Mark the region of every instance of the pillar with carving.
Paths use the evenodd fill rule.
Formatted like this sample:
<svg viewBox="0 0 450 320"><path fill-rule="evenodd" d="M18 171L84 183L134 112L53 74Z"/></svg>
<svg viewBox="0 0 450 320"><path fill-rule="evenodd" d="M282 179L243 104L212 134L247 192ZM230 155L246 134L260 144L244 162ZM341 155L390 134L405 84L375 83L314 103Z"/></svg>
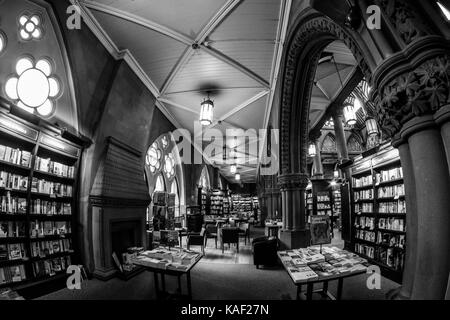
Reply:
<svg viewBox="0 0 450 320"><path fill-rule="evenodd" d="M304 173L296 173L292 174L283 174L278 177L278 183L281 193L281 202L283 226L280 235L280 239L284 248L293 248L308 247L310 238L309 231L306 227L305 218L306 207L305 204L305 191L308 184L308 175Z"/></svg>
<svg viewBox="0 0 450 320"><path fill-rule="evenodd" d="M344 128L343 123L343 115L342 108L336 108L333 110L332 117L333 121L336 140L338 159L341 163L349 159L347 146Z"/></svg>

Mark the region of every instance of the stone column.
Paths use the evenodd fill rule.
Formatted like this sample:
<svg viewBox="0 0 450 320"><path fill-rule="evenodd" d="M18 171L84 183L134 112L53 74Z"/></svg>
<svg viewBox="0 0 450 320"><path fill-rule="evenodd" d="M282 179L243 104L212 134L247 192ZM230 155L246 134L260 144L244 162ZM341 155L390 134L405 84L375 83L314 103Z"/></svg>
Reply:
<svg viewBox="0 0 450 320"><path fill-rule="evenodd" d="M400 139L393 142L394 147L398 148L404 177L405 195L407 203L406 230L406 249L405 264L402 281L402 286L392 294L393 298L402 300L411 298L414 282L414 276L416 264L417 252L417 239L418 225L417 218L416 187L411 153L409 145Z"/></svg>
<svg viewBox="0 0 450 320"><path fill-rule="evenodd" d="M436 122L441 126L441 133L446 153L447 161L450 167L450 105L445 105L447 106L442 107L435 115Z"/></svg>
<svg viewBox="0 0 450 320"><path fill-rule="evenodd" d="M315 155L313 160L314 174L314 178L321 179L319 178L323 178L323 166L321 157L321 153L320 142L319 140L320 136L316 137L315 136L314 142L316 150L316 155Z"/></svg>
<svg viewBox="0 0 450 320"><path fill-rule="evenodd" d="M332 118L333 120L336 139L336 140L338 159L341 162L349 159L346 140L344 128L342 120L343 120L342 108L336 108L332 114Z"/></svg>
<svg viewBox="0 0 450 320"><path fill-rule="evenodd" d="M308 175L303 173L295 173L293 174L283 174L278 177L278 182L281 191L282 205L283 229L282 227L280 238L283 247L288 248L294 248L307 247L309 244L309 230L306 229L305 218L305 192L308 181Z"/></svg>

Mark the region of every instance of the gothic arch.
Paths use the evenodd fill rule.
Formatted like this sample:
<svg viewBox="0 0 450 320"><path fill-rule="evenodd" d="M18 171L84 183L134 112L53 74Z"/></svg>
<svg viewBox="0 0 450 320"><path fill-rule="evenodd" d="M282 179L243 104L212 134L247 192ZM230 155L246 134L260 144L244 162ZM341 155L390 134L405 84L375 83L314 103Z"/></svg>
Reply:
<svg viewBox="0 0 450 320"><path fill-rule="evenodd" d="M371 75L371 69L375 64L370 52L364 42L353 33L342 27L327 17L311 9L304 12L296 21L294 30L288 39L288 43L283 65L280 113L281 144L280 148L281 158L281 183L285 181L282 177L297 173L307 174L308 119L311 94L315 72L320 54L325 47L334 40L342 40L352 52L358 62L360 69L368 80Z"/></svg>
<svg viewBox="0 0 450 320"><path fill-rule="evenodd" d="M362 152L363 150L363 146L362 139L357 134L353 133L352 133L347 140L347 148L349 152Z"/></svg>
<svg viewBox="0 0 450 320"><path fill-rule="evenodd" d="M331 152L337 152L336 140L334 135L332 133L328 133L324 138L321 145L320 151L322 152L326 152L330 153Z"/></svg>

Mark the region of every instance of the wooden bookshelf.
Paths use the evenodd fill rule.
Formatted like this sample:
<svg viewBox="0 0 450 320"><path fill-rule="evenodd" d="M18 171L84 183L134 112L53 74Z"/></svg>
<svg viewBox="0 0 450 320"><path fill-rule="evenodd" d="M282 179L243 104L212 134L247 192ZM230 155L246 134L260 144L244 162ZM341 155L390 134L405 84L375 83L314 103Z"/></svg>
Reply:
<svg viewBox="0 0 450 320"><path fill-rule="evenodd" d="M401 284L405 255L406 231L406 207L403 175L398 150L389 145L380 147L378 152L367 157L357 157L350 169L352 175L351 184L351 210L353 227L352 228L352 245L355 252L369 259L371 263L377 264L382 271L383 275Z"/></svg>
<svg viewBox="0 0 450 320"><path fill-rule="evenodd" d="M36 125L13 115L0 113L0 169L1 173L0 192L1 201L0 216L0 287L6 286L14 288L25 285L30 286L55 279L58 274L64 275L68 265L79 263L79 250L74 237L77 225L76 220L78 189L78 170L82 147L61 137L61 130L43 121ZM12 185L8 185L11 179L15 180Z"/></svg>

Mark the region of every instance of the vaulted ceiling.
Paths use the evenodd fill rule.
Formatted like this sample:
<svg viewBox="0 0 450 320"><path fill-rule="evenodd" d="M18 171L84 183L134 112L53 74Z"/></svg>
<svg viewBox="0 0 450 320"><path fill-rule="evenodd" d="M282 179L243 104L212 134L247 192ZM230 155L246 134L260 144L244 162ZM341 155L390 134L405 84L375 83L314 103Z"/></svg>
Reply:
<svg viewBox="0 0 450 320"><path fill-rule="evenodd" d="M194 122L199 120L200 104L209 93L214 103L214 121L208 128L219 129L224 135L227 129L262 129L266 127L280 64L291 0L99 0L80 1L84 11L101 34L118 52L126 52L140 75L157 98L157 105L177 127L188 129L194 138ZM345 81L352 72L356 63L343 44L335 42L326 49L334 54L336 65L326 62L318 66L315 86L313 90L310 117L312 122L317 122L340 88L339 76ZM258 150L249 150L248 141L232 139L227 148L238 147L236 157L242 182L256 182L257 161L247 162L258 158ZM234 176L230 172L230 163L225 163L223 153L216 152L214 156L205 159L220 169L222 175L234 183ZM199 148L206 143L196 143ZM245 150L239 150L239 146L245 146Z"/></svg>

